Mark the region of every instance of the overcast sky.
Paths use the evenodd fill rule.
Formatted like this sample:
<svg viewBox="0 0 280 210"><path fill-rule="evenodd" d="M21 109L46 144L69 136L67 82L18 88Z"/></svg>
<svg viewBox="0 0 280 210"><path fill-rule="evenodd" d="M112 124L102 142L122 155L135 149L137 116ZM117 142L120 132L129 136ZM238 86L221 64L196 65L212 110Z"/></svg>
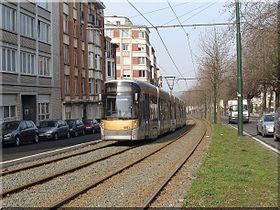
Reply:
<svg viewBox="0 0 280 210"><path fill-rule="evenodd" d="M160 67L163 77L171 75L178 78L182 75L185 77L195 77L197 70L197 59L200 55L199 44L199 38L201 33L204 34L204 33L214 27L186 27L185 29L189 37L191 49L193 53L193 56L191 56L188 40L184 31L180 26L179 28L159 29L159 31L165 43L181 74L177 70L167 53L155 29L151 29L150 38L151 43L155 49L158 63ZM187 1L181 1L168 0L182 24L186 24L215 23L228 22L229 14L225 9L226 1L216 0L218 1L209 1L203 0L197 1L193 0ZM169 6L168 1L156 0L140 0L131 0L131 3L154 25L177 25L179 24L173 12ZM151 26L126 0L102 0L106 7L105 11L105 15L111 15L126 16L135 24ZM186 90L192 86L194 82L189 80L186 85L185 81L180 81L174 85L174 91L177 92ZM143 13L161 9L163 10L147 14ZM164 82L164 89L168 90L165 79ZM217 26L220 28L226 28L223 26Z"/></svg>

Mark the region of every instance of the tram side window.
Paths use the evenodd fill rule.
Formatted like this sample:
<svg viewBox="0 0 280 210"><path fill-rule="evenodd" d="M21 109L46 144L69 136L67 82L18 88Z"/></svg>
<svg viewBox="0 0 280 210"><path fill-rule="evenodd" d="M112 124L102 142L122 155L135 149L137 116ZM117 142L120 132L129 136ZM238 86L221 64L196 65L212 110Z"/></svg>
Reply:
<svg viewBox="0 0 280 210"><path fill-rule="evenodd" d="M152 120L156 120L158 119L157 112L157 104L156 97L152 96L150 96L150 119Z"/></svg>
<svg viewBox="0 0 280 210"><path fill-rule="evenodd" d="M143 105L142 111L143 115L142 115L145 120L148 120L150 115L149 104L149 95L145 94L144 96Z"/></svg>

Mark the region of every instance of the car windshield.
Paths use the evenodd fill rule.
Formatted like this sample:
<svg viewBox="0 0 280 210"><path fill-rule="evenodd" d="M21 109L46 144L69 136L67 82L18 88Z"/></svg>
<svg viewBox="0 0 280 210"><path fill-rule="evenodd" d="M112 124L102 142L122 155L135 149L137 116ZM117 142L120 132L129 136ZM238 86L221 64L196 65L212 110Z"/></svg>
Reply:
<svg viewBox="0 0 280 210"><path fill-rule="evenodd" d="M265 115L264 117L264 121L267 122L274 122L274 115Z"/></svg>
<svg viewBox="0 0 280 210"><path fill-rule="evenodd" d="M43 121L39 123L39 127L43 128L46 127L56 127L57 122L55 121Z"/></svg>
<svg viewBox="0 0 280 210"><path fill-rule="evenodd" d="M73 126L75 124L75 120L66 120L66 121L69 126Z"/></svg>
<svg viewBox="0 0 280 210"><path fill-rule="evenodd" d="M133 94L127 93L119 93L115 94L109 94L105 95L105 100L103 104L104 108L104 115L105 119L133 119L137 117L138 108L138 104L134 103L133 102Z"/></svg>
<svg viewBox="0 0 280 210"><path fill-rule="evenodd" d="M6 122L2 123L1 128L3 131L10 130L14 130L18 128L19 124L19 122L18 121L14 121L12 122Z"/></svg>

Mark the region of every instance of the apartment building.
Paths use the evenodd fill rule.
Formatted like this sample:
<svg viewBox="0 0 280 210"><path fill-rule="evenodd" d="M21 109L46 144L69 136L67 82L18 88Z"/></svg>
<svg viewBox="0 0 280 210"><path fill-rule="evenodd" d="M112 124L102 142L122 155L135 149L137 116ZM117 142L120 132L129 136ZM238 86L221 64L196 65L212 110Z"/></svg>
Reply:
<svg viewBox="0 0 280 210"><path fill-rule="evenodd" d="M153 84L157 84L157 80L155 71L156 67L156 59L154 50L151 46L149 39L149 35L150 31L146 26L142 25L134 25L127 17L115 16L105 16L105 35L112 38L112 42L117 44L120 48L117 48L116 57L116 67L117 79L135 79L145 81ZM153 60L153 68L151 63Z"/></svg>
<svg viewBox="0 0 280 210"><path fill-rule="evenodd" d="M59 37L56 35L59 30L59 16L58 3L53 2L51 3L45 2L33 3L37 1L4 1L0 2L0 88L0 121L5 121L19 119L30 119L37 123L41 120L48 119L57 119L61 118L60 80L59 67L60 60L59 59Z"/></svg>
<svg viewBox="0 0 280 210"><path fill-rule="evenodd" d="M105 7L101 1L95 0L94 1L82 2L67 2L65 1L59 5L60 28L59 38L60 36L60 60L61 86L62 108L62 113L63 119L78 118L101 118L102 113L102 109L98 102L98 94L102 91L104 83L105 65L105 51L104 26L104 15L103 11Z"/></svg>
<svg viewBox="0 0 280 210"><path fill-rule="evenodd" d="M105 81L115 80L116 78L116 50L118 47L118 45L111 42L112 40L110 37L106 36L105 38L106 46L105 50L106 58L106 63L105 67L106 71L105 76Z"/></svg>

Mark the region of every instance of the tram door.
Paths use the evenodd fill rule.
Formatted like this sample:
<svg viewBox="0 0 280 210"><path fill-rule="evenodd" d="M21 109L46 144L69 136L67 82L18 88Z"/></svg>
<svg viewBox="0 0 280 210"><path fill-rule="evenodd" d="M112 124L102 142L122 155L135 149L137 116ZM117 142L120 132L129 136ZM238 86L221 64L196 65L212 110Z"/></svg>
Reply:
<svg viewBox="0 0 280 210"><path fill-rule="evenodd" d="M144 96L143 107L143 117L145 129L145 137L149 137L149 121L150 123L149 118L150 118L149 101L149 95L145 94Z"/></svg>

